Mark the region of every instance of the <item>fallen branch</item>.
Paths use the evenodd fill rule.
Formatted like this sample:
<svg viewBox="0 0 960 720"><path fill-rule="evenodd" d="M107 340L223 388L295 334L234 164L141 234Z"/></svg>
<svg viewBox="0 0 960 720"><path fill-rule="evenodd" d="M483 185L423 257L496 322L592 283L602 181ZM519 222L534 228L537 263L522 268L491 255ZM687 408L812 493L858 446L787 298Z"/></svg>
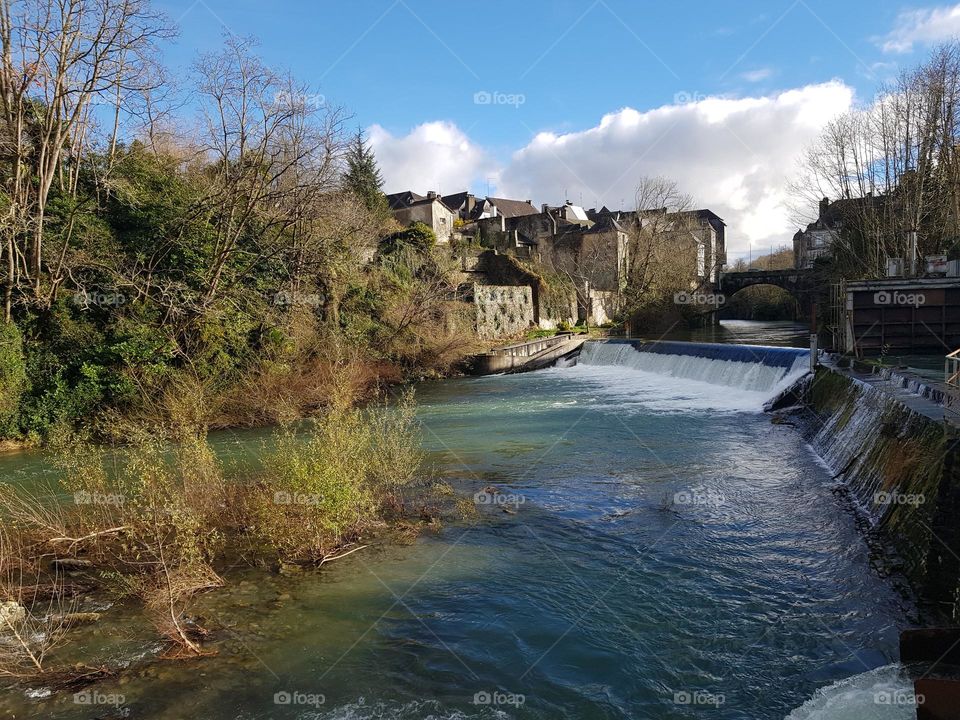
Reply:
<svg viewBox="0 0 960 720"><path fill-rule="evenodd" d="M70 542L72 547L82 542L102 536L110 534L115 534L129 529L129 526L119 526L117 527L95 532L78 538L64 537L60 537L50 538L47 542L51 544L63 542Z"/></svg>
<svg viewBox="0 0 960 720"><path fill-rule="evenodd" d="M321 560L319 564L322 565L327 562L331 562L338 559L345 557L353 553L363 549L369 547L368 545L363 545L343 553L337 555L331 556L324 556Z"/></svg>

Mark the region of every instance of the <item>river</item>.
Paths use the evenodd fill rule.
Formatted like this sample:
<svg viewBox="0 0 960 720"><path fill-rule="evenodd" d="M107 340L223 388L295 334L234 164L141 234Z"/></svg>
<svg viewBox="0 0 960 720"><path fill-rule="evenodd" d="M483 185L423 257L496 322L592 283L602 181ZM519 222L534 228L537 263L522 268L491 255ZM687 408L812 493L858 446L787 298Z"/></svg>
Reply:
<svg viewBox="0 0 960 720"><path fill-rule="evenodd" d="M751 370L717 372L710 362L662 365L662 359L638 360L611 346L591 346L579 365L527 374L427 383L417 393L431 466L463 496L475 498L476 514L423 536L412 545L368 548L315 573L292 576L238 573L229 587L201 599L196 612L218 627L219 657L158 665L98 688L101 700L120 695L130 718L449 718L624 718L751 720L888 720L913 718L913 708L894 701L909 689L896 668L898 630L911 625L914 609L874 568L854 516L838 497L830 474L796 432L762 414L762 403L803 366L760 375ZM110 663L156 651L150 632L127 630L124 609L115 607L83 641ZM69 696L40 702L7 693L0 708L19 717L108 718L110 708L79 706ZM216 441L223 456L249 456L263 432L221 434ZM44 467L37 458L5 461L24 481Z"/></svg>

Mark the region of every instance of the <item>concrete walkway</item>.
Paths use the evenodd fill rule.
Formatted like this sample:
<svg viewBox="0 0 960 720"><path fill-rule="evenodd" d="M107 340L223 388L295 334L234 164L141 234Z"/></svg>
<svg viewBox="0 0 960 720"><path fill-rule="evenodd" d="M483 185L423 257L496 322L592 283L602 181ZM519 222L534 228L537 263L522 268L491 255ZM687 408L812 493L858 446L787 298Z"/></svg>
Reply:
<svg viewBox="0 0 960 720"><path fill-rule="evenodd" d="M470 365L471 374L478 375L527 372L551 366L559 359L579 350L587 339L586 335L563 334L547 338L543 338L505 346L474 357Z"/></svg>
<svg viewBox="0 0 960 720"><path fill-rule="evenodd" d="M928 375L921 375L908 369L892 369L879 372L870 369L862 363L856 363L850 368L842 368L837 365L838 356L824 355L820 359L821 364L840 374L853 378L894 398L914 412L936 421L943 421L960 430L960 413L945 408L944 401L946 391L944 382L931 380Z"/></svg>

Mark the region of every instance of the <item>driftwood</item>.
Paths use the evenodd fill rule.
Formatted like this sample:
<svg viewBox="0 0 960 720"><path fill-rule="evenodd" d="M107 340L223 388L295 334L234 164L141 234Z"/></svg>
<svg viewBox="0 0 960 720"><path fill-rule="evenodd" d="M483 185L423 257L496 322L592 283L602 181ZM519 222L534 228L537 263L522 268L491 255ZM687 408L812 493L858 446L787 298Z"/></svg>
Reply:
<svg viewBox="0 0 960 720"><path fill-rule="evenodd" d="M345 557L353 553L366 548L370 546L367 545L362 545L348 551L338 554L330 556L331 555L324 556L321 560L319 564L321 566L326 563Z"/></svg>

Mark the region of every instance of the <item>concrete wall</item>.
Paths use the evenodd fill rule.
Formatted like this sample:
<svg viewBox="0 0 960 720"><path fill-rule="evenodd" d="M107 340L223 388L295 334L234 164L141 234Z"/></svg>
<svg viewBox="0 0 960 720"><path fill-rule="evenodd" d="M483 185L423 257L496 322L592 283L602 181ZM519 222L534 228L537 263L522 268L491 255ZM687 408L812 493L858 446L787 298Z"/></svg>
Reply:
<svg viewBox="0 0 960 720"><path fill-rule="evenodd" d="M473 287L473 300L476 310L476 324L479 337L487 339L516 335L525 331L534 325L534 309L531 287L525 286L482 285L476 283Z"/></svg>
<svg viewBox="0 0 960 720"><path fill-rule="evenodd" d="M533 322L543 329L556 329L562 321L574 326L578 318L578 301L574 290L543 285L540 277L524 269L510 255L498 254L491 251L484 251L479 257L474 265L475 272L486 280L483 284L496 285L527 286L531 290L533 302Z"/></svg>
<svg viewBox="0 0 960 720"><path fill-rule="evenodd" d="M947 424L937 417L940 407L911 398L912 409L893 393L851 377L836 369L820 366L813 377L802 380L796 392L805 409L794 416L809 442L855 500L854 506L869 516L870 535L877 534L883 548L892 549L897 557L884 559L905 575L923 596L960 617L960 503L960 436L956 424Z"/></svg>
<svg viewBox="0 0 960 720"><path fill-rule="evenodd" d="M617 293L609 291L590 290L589 307L587 310L587 319L590 324L596 325L600 325L613 322L613 318L618 310L619 297Z"/></svg>

